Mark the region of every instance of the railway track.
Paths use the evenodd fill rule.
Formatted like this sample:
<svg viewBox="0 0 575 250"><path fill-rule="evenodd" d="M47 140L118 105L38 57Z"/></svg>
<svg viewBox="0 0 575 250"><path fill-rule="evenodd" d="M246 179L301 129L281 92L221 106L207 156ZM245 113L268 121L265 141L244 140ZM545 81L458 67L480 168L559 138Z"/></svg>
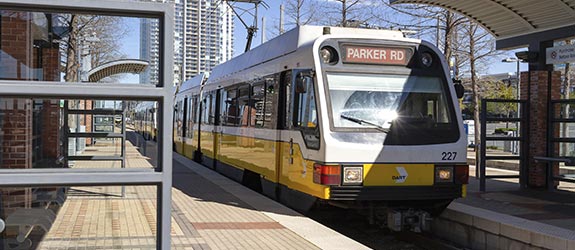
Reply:
<svg viewBox="0 0 575 250"><path fill-rule="evenodd" d="M417 246L421 247L421 249L436 250L459 250L464 249L455 246L451 244L426 233L402 232L397 233L393 233L396 238L400 241L405 242L409 242Z"/></svg>
<svg viewBox="0 0 575 250"><path fill-rule="evenodd" d="M367 219L364 216L349 210L335 207L321 207L310 211L307 216L332 229L373 249L382 250L455 250L461 249L449 243L436 238L428 234L409 232L393 232L376 224L374 225L369 224Z"/></svg>

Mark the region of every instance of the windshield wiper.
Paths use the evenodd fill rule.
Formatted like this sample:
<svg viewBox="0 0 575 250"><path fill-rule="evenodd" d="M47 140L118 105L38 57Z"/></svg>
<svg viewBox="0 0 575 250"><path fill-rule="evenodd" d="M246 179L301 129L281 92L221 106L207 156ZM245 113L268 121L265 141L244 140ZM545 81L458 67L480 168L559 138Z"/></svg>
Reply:
<svg viewBox="0 0 575 250"><path fill-rule="evenodd" d="M341 114L340 117L353 122L357 123L361 125L369 125L375 127L376 129L385 133L387 133L389 132L389 128L385 128L381 126L371 122L361 119L353 117L348 116Z"/></svg>

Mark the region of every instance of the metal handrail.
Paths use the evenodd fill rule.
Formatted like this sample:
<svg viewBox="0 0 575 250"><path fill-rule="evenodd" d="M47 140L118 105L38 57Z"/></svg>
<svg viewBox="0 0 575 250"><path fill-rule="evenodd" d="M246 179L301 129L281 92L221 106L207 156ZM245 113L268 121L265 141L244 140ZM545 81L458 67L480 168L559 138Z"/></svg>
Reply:
<svg viewBox="0 0 575 250"><path fill-rule="evenodd" d="M556 132L556 128L555 124L562 123L575 123L575 117L568 118L558 117L554 111L557 107L557 104L571 104L575 105L575 99L561 99L559 100L551 100L548 110L548 114L551 114L548 120L548 149L547 156L541 157L533 157L538 161L546 162L546 170L547 176L546 181L547 189L551 190L555 189L555 181L575 183L575 178L562 175L557 175L553 172L554 164L561 162L565 163L566 166L575 166L575 157L570 157L554 156L555 152L555 143L559 142L572 144L575 143L575 138L569 137L555 137Z"/></svg>
<svg viewBox="0 0 575 250"><path fill-rule="evenodd" d="M503 178L519 178L519 182L521 189L527 186L527 164L528 154L527 147L529 138L528 137L528 123L529 119L528 108L529 103L525 100L492 99L482 99L481 106L481 113L480 122L481 126L480 145L480 160L479 165L476 169L476 177L478 177L480 182L480 191L485 191L486 187L486 179ZM496 159L519 159L519 175L486 175L486 160L495 160ZM498 121L507 122L512 121L520 123L520 131L519 136L509 137L488 137L486 134L487 130L486 126L488 121ZM520 145L519 156L486 156L486 141L518 141ZM499 118L495 117L487 117L487 103L515 103L519 104L519 117L515 118L507 118L503 117Z"/></svg>

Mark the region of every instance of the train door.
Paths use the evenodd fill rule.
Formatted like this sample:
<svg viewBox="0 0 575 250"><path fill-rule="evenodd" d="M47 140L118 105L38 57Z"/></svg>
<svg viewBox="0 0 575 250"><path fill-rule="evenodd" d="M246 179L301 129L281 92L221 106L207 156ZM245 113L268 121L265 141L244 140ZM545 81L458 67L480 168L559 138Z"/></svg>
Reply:
<svg viewBox="0 0 575 250"><path fill-rule="evenodd" d="M201 124L200 137L200 149L203 157L202 161L207 167L213 168L215 159L214 148L215 147L214 142L215 127L214 124L215 92L208 92L203 99L202 110Z"/></svg>
<svg viewBox="0 0 575 250"><path fill-rule="evenodd" d="M193 115L195 124L194 128L192 144L193 146L193 160L196 162L201 163L202 161L201 138L201 134L204 110L203 110L205 105L203 102L203 97L200 93L200 95L194 95L194 102L193 106L195 111L194 116Z"/></svg>
<svg viewBox="0 0 575 250"><path fill-rule="evenodd" d="M219 152L221 145L221 138L222 138L221 134L223 133L223 129L220 122L221 106L221 94L223 91L222 89L218 89L215 93L215 97L213 107L213 124L214 128L213 139L213 154L214 158L213 168L217 170L217 161L220 160Z"/></svg>
<svg viewBox="0 0 575 250"><path fill-rule="evenodd" d="M282 142L281 159L282 166L280 179L289 187L307 193L322 192L319 190L312 190L311 184L313 181L313 166L314 162L306 158L310 151L319 150L320 141L319 130L317 126L317 109L313 75L311 70L294 70L291 75L290 83L285 86L286 95L285 118L285 128L281 133Z"/></svg>
<svg viewBox="0 0 575 250"><path fill-rule="evenodd" d="M180 154L183 154L183 139L185 128L185 121L184 117L185 109L185 99L178 99L180 100L176 100L176 102L174 112L174 130L173 141L174 151L175 151Z"/></svg>
<svg viewBox="0 0 575 250"><path fill-rule="evenodd" d="M187 132L190 128L187 123L188 117L188 110L189 108L188 103L188 99L190 99L186 96L184 99L182 104L183 108L182 114L180 115L182 119L182 123L181 142L182 140L181 147L178 149L181 151L180 154L184 155L185 145L185 140Z"/></svg>
<svg viewBox="0 0 575 250"><path fill-rule="evenodd" d="M185 120L184 119L185 125L185 130L183 142L183 153L186 157L193 158L193 152L197 143L195 145L193 140L195 139L194 133L196 130L195 126L196 122L195 117L197 101L196 102L197 96L191 96L186 99L186 103L185 105L186 109Z"/></svg>
<svg viewBox="0 0 575 250"><path fill-rule="evenodd" d="M284 168L289 166L289 155L290 157L289 147L286 143L289 139L289 135L287 129L287 115L289 112L289 106L287 105L290 91L289 90L291 87L291 71L285 71L280 74L279 87L278 109L277 126L277 134L276 136L277 140L275 148L276 148L276 179L279 184L287 186L287 179L282 173Z"/></svg>

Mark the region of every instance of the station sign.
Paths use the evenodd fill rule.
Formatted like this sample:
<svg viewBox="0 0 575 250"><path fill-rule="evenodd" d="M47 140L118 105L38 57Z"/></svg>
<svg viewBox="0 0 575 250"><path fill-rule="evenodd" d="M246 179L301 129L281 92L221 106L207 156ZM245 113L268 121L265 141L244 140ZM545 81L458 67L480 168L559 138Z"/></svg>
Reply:
<svg viewBox="0 0 575 250"><path fill-rule="evenodd" d="M570 45L558 46L547 48L546 53L546 64L561 64L566 63L575 62L575 44Z"/></svg>
<svg viewBox="0 0 575 250"><path fill-rule="evenodd" d="M347 63L377 64L402 65L407 65L410 59L412 54L412 50L408 48L392 47L358 46L360 45L343 45L343 55L342 62Z"/></svg>

